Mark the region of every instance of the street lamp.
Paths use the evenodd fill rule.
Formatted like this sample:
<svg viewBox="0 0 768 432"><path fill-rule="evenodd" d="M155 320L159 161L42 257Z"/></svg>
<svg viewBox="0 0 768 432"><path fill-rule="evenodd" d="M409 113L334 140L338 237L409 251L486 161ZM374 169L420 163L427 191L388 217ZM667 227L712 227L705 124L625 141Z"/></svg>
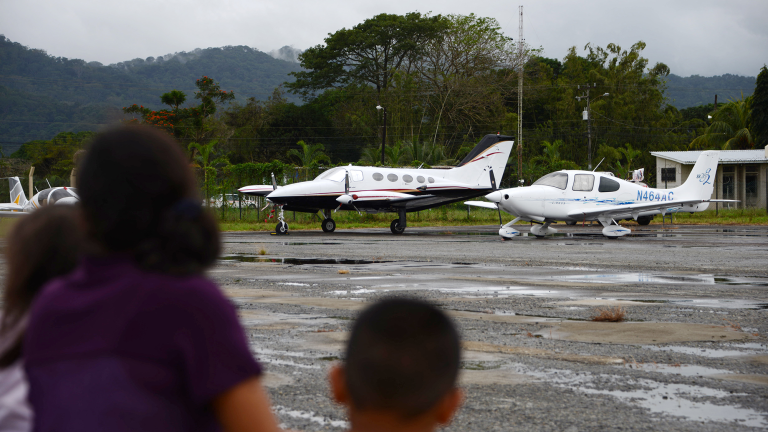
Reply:
<svg viewBox="0 0 768 432"><path fill-rule="evenodd" d="M588 121L588 169L591 170L592 168L592 162L591 139L591 109L589 95L590 88L596 87L596 83L591 84L593 85L587 84L586 87L586 94L581 96L577 96L576 99L580 101L583 99L587 99L587 105L586 109L583 114L583 120ZM593 100L605 96L609 96L609 93L605 93L592 99ZM580 88L581 86L576 87Z"/></svg>
<svg viewBox="0 0 768 432"><path fill-rule="evenodd" d="M379 110L383 110L384 118L382 138L381 153L381 165L384 165L385 157L385 147L387 127L387 112L385 108L377 104L376 109Z"/></svg>

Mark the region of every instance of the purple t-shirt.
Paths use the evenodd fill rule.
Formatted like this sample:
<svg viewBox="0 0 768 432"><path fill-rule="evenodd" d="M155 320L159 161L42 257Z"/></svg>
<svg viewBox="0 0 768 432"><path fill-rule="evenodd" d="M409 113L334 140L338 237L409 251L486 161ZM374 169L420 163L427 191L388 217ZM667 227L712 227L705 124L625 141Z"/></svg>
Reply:
<svg viewBox="0 0 768 432"><path fill-rule="evenodd" d="M213 283L201 276L179 277L143 272L126 258L88 258L69 276L51 282L34 303L25 339L24 360L30 386L30 400L35 414L34 431L220 431L211 404L214 398L239 383L261 373L260 367L253 357L233 307Z"/></svg>

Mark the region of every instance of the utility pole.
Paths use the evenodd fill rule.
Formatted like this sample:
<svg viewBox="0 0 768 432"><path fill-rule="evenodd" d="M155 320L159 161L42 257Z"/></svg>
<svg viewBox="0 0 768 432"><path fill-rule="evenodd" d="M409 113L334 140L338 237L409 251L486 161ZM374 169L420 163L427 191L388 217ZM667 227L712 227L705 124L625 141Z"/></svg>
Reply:
<svg viewBox="0 0 768 432"><path fill-rule="evenodd" d="M383 129L382 133L381 156L381 164L383 167L385 160L385 147L387 128L387 109L377 104L376 110L383 110Z"/></svg>
<svg viewBox="0 0 768 432"><path fill-rule="evenodd" d="M523 25L523 6L519 5L519 28L518 51L518 61L520 62L518 74L518 132L517 134L518 178L519 185L522 186L524 182L522 171L522 151L523 147L522 132L522 111L523 89L524 61L523 62L524 50Z"/></svg>
<svg viewBox="0 0 768 432"><path fill-rule="evenodd" d="M581 85L577 86L577 89L581 89L581 87L585 87L585 93L581 96L577 96L576 99L580 101L583 99L587 99L587 106L583 114L583 120L586 120L588 123L588 129L587 133L588 137L588 170L592 170L592 155L591 132L591 108L589 94L591 88L597 87L596 83L590 83L592 84ZM596 97L609 96L609 93L605 93Z"/></svg>

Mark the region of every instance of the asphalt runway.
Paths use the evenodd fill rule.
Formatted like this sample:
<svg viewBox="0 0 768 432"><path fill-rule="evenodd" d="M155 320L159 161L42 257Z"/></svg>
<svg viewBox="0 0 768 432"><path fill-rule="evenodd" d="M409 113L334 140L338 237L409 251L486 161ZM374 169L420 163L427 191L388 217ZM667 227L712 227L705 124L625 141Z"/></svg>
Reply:
<svg viewBox="0 0 768 432"><path fill-rule="evenodd" d="M334 231L292 231L284 236L261 233L226 233L222 258L209 275L219 283L238 308L255 354L267 369L265 380L283 426L304 430L340 431L347 426L344 412L330 400L324 376L329 366L341 358L348 328L359 310L372 300L391 295L414 296L436 302L456 320L464 342L461 383L467 394L466 402L448 431L542 430L546 431L617 430L681 430L690 431L765 430L768 422L768 227L668 226L633 227L633 235L613 240L602 237L600 227L558 226L559 234L543 239L523 236L504 242L496 234L497 226L410 228L401 236L392 235L387 228ZM625 323L593 322L588 319L602 308L624 307Z"/></svg>

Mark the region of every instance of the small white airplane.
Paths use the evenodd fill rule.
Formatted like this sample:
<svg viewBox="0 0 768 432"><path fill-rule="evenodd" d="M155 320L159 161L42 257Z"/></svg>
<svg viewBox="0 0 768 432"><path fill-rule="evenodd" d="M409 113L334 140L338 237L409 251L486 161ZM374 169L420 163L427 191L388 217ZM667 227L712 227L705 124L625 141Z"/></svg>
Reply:
<svg viewBox="0 0 768 432"><path fill-rule="evenodd" d="M402 234L407 226L406 213L428 209L470 198L481 196L497 189L495 176L502 177L514 143L511 137L491 134L485 136L457 167L446 169L399 168L356 166L337 167L327 170L313 180L278 187L273 174L272 185L260 185L246 186L239 189L242 194L264 196L280 209L276 234L287 234L288 226L283 217L283 210L316 213L322 210L325 218L320 225L324 232L334 232L337 223L331 218L331 210L351 210L370 213L398 213L398 219L393 220L390 226L392 234Z"/></svg>
<svg viewBox="0 0 768 432"><path fill-rule="evenodd" d="M632 231L619 225L616 221L631 218L646 225L654 215L681 212L699 212L705 210L711 202L738 202L733 200L710 200L714 186L714 178L719 160L719 151L706 151L701 154L684 185L670 189L657 189L616 178L612 173L575 170L563 170L544 175L530 186L506 189L493 192L484 197L491 202L473 201L464 202L468 205L498 210L501 225L501 210L517 217L499 229L499 235L507 240L521 234L511 226L520 220L537 223L529 232L538 237L556 233L556 229L549 227L553 222L562 221L573 223L580 221L599 221L603 227L602 234L610 238L616 238L628 234Z"/></svg>
<svg viewBox="0 0 768 432"><path fill-rule="evenodd" d="M75 187L51 187L39 192L33 196L31 200L27 200L21 183L18 177L8 177L11 203L0 203L0 217L17 217L33 211L43 206L55 204L66 204L70 205L74 204L80 200Z"/></svg>

